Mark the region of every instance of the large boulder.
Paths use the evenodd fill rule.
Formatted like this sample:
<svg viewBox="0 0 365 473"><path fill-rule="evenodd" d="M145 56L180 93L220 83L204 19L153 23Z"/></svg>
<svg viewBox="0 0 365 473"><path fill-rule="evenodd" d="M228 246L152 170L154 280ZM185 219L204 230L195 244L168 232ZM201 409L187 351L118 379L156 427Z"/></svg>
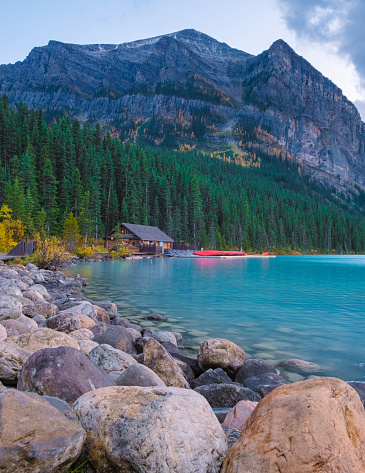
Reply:
<svg viewBox="0 0 365 473"><path fill-rule="evenodd" d="M144 348L144 365L151 369L164 381L167 386L173 386L183 388L190 388L189 384L185 378L181 370L177 364L167 352L162 345L158 343L154 338L150 338Z"/></svg>
<svg viewBox="0 0 365 473"><path fill-rule="evenodd" d="M20 371L27 360L31 356L31 352L23 349L14 347L9 345L5 342L0 342L0 380L8 384L14 384L16 385Z"/></svg>
<svg viewBox="0 0 365 473"><path fill-rule="evenodd" d="M234 381L243 384L245 379L263 374L270 373L277 374L277 369L271 364L263 360L259 359L247 359L243 364L238 370Z"/></svg>
<svg viewBox="0 0 365 473"><path fill-rule="evenodd" d="M64 333L55 331L48 328L39 328L32 332L21 335L20 336L8 337L6 341L9 345L30 351L33 353L44 348L56 348L62 346L69 346L78 349L79 347L77 340Z"/></svg>
<svg viewBox="0 0 365 473"><path fill-rule="evenodd" d="M89 357L90 361L101 368L107 372L114 371L119 371L121 372L133 365L137 364L137 363L132 356L120 350L116 349L109 345L105 344L100 344L89 353Z"/></svg>
<svg viewBox="0 0 365 473"><path fill-rule="evenodd" d="M31 332L33 330L29 328L24 324L20 322L19 323L19 319L8 319L0 322L0 331L4 330L8 337L16 336Z"/></svg>
<svg viewBox="0 0 365 473"><path fill-rule="evenodd" d="M210 369L208 370L192 381L191 386L193 389L200 386L211 384L229 384L233 383L233 382L226 373L220 367L215 369Z"/></svg>
<svg viewBox="0 0 365 473"><path fill-rule="evenodd" d="M116 384L119 386L140 386L144 387L163 386L167 386L162 380L156 373L146 366L136 363L128 368L120 374L116 379Z"/></svg>
<svg viewBox="0 0 365 473"><path fill-rule="evenodd" d="M57 312L57 306L54 304L46 302L42 303L43 302L36 302L31 305L25 305L22 310L24 314L28 316L33 317L38 314L42 315L47 319L54 316Z"/></svg>
<svg viewBox="0 0 365 473"><path fill-rule="evenodd" d="M243 383L243 385L254 391L258 393L263 397L278 387L287 384L287 381L281 376L276 374L270 373L263 374L246 379Z"/></svg>
<svg viewBox="0 0 365 473"><path fill-rule="evenodd" d="M68 418L39 395L26 393L15 390L7 390L0 394L0 417L1 421L0 438L0 471L7 473L65 473L80 454L86 435L84 430L78 420Z"/></svg>
<svg viewBox="0 0 365 473"><path fill-rule="evenodd" d="M100 344L105 344L110 345L115 348L123 351L129 354L136 354L137 352L134 344L134 340L132 335L126 328L117 326L109 326L105 332L94 335L94 341ZM95 326L90 329L94 329Z"/></svg>
<svg viewBox="0 0 365 473"><path fill-rule="evenodd" d="M33 302L40 302L44 303L46 302L44 298L40 293L40 292L36 290L32 290L32 288L31 288L28 290L23 292L23 297Z"/></svg>
<svg viewBox="0 0 365 473"><path fill-rule="evenodd" d="M58 347L60 348L44 349L35 353L28 359L23 368L19 377L17 388L23 391L33 392L62 399L69 403L73 403L80 396L89 391L102 387L111 386L115 386L114 382L105 372L95 365L80 351L70 347Z"/></svg>
<svg viewBox="0 0 365 473"><path fill-rule="evenodd" d="M76 314L71 312L63 313L62 312L49 318L44 322L44 326L57 331L68 333L81 329L80 317Z"/></svg>
<svg viewBox="0 0 365 473"><path fill-rule="evenodd" d="M244 350L229 340L215 338L207 340L202 343L197 358L202 367L206 370L210 368L221 368L231 376L235 375L237 371L245 361L246 358Z"/></svg>
<svg viewBox="0 0 365 473"><path fill-rule="evenodd" d="M22 309L23 307L16 297L8 295L1 294L0 299L0 320L13 319L17 319L22 313Z"/></svg>
<svg viewBox="0 0 365 473"><path fill-rule="evenodd" d="M212 408L222 408L220 407L230 408L234 407L240 400L248 400L258 402L261 398L259 394L241 385L234 383L229 384L211 384L197 387L194 390L207 399Z"/></svg>
<svg viewBox="0 0 365 473"><path fill-rule="evenodd" d="M162 387L116 387L100 389L86 394L76 401L73 408L87 433L85 445L85 454L96 471L105 472L178 473L218 473L227 448L226 441L222 428L206 401L199 395L190 390Z"/></svg>
<svg viewBox="0 0 365 473"><path fill-rule="evenodd" d="M227 455L222 468L222 473L244 473L248 472L263 473L295 472L306 473L320 472L337 473L357 473L365 471L365 421L364 410L358 395L347 383L335 378L320 378L295 383L279 387L262 400L251 415L245 425L241 435Z"/></svg>
<svg viewBox="0 0 365 473"><path fill-rule="evenodd" d="M8 279L1 279L0 282L0 291L1 297L4 295L9 295L15 297L21 296L22 294L21 290L19 286L18 280L12 279L6 280ZM19 281L21 285L22 283L21 282Z"/></svg>
<svg viewBox="0 0 365 473"><path fill-rule="evenodd" d="M222 423L222 427L231 428L235 429L242 430L247 420L257 405L257 402L247 401L244 400L237 403L233 408L227 415Z"/></svg>

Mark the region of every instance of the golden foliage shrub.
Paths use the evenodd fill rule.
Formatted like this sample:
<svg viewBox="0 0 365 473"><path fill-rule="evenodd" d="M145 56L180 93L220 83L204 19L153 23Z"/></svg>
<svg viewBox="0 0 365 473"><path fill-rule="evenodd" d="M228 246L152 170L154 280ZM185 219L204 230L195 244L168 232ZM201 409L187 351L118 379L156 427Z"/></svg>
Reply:
<svg viewBox="0 0 365 473"><path fill-rule="evenodd" d="M43 240L39 238L39 234L36 235L37 246L37 250L33 258L33 263L37 265L40 268L46 269L50 269L54 270L59 266L70 261L73 256L68 252L64 242L63 242L56 237L52 236Z"/></svg>

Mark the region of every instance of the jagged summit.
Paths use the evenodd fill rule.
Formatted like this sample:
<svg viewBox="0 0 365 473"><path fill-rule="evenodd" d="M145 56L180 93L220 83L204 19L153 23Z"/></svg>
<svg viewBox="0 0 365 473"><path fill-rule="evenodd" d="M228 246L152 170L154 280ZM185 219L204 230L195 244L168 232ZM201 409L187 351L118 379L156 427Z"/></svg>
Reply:
<svg viewBox="0 0 365 473"><path fill-rule="evenodd" d="M352 182L365 188L365 128L356 109L343 95L341 90L300 56L282 39L275 41L269 49L256 56L247 54L194 29L185 30L126 43L77 45L52 40L45 46L34 48L23 62L0 66L0 92L8 95L10 104L16 105L21 100L30 107L43 109L50 120L65 113L82 121L98 121L124 138L140 139L151 144L162 143L167 136L175 148L186 144L183 140L202 140L210 146L240 145L239 133L247 123L270 134L270 146L299 159L313 172L315 178L343 188L343 182ZM243 132L242 139L248 138Z"/></svg>

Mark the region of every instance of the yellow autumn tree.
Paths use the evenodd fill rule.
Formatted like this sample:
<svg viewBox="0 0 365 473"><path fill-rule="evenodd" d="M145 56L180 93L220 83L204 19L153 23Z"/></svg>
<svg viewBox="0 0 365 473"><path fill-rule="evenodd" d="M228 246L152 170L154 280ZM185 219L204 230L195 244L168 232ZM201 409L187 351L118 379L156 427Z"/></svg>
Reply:
<svg viewBox="0 0 365 473"><path fill-rule="evenodd" d="M12 212L11 208L5 204L0 208L0 252L7 252L21 240L24 236L25 227L22 222L18 219L14 220L11 216Z"/></svg>

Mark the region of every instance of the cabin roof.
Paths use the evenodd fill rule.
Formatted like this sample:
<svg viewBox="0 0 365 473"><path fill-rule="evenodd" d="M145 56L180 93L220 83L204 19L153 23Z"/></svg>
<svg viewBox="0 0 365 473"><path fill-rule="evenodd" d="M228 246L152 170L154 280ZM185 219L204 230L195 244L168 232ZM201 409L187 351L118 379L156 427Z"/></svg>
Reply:
<svg viewBox="0 0 365 473"><path fill-rule="evenodd" d="M153 226L139 225L126 223L122 223L118 226L122 225L129 231L135 235L142 240L155 241L174 242L174 240L158 228ZM109 235L112 235L113 231L112 233Z"/></svg>

